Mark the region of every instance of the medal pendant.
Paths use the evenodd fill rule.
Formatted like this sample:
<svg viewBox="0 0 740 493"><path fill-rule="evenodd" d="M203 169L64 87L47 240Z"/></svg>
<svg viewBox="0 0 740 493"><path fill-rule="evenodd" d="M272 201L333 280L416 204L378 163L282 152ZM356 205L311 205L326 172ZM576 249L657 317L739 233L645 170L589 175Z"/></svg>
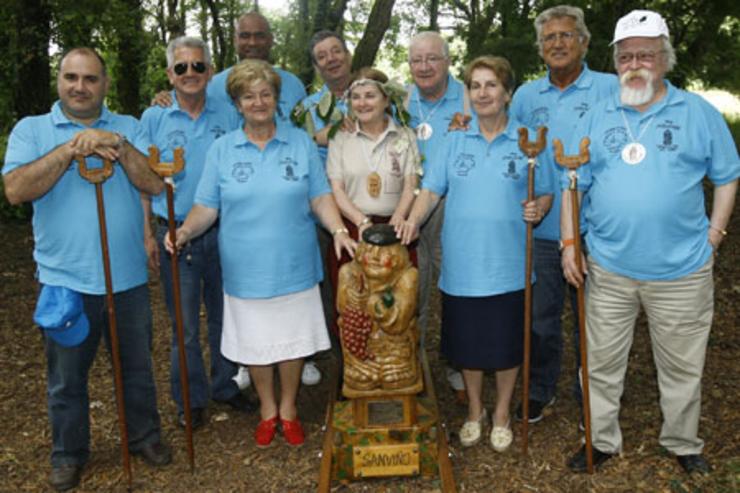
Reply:
<svg viewBox="0 0 740 493"><path fill-rule="evenodd" d="M371 197L375 198L379 197L381 190L382 184L380 175L376 172L371 172L367 177L367 189L368 193Z"/></svg>
<svg viewBox="0 0 740 493"><path fill-rule="evenodd" d="M623 161L630 165L636 165L643 161L646 156L646 149L643 145L638 142L633 142L628 144L622 149L621 156Z"/></svg>
<svg viewBox="0 0 740 493"><path fill-rule="evenodd" d="M416 132L417 138L420 140L425 141L431 138L433 134L433 129L431 125L425 122L416 127Z"/></svg>

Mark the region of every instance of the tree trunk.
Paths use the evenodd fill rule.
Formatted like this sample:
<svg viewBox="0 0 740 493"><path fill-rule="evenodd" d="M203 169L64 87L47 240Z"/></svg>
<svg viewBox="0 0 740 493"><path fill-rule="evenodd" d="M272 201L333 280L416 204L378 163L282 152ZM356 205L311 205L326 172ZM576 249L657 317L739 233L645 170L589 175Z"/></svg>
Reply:
<svg viewBox="0 0 740 493"><path fill-rule="evenodd" d="M141 34L143 23L142 0L119 0L124 14L120 18L116 28L117 34L117 45L118 61L115 80L119 105L122 113L138 117L140 113L140 76L146 55L146 51Z"/></svg>
<svg viewBox="0 0 740 493"><path fill-rule="evenodd" d="M354 71L365 66L372 66L381 42L390 24L392 10L395 0L375 0L368 19L366 30L355 51L353 58L352 70Z"/></svg>
<svg viewBox="0 0 740 493"><path fill-rule="evenodd" d="M51 104L50 84L51 80L49 52L49 43L51 32L51 12L48 0L20 0L16 2L17 21L16 25L17 33L17 49L15 53L17 69L17 77L15 81L14 96L15 114L19 118L29 115L43 114L49 111Z"/></svg>
<svg viewBox="0 0 740 493"><path fill-rule="evenodd" d="M218 3L213 0L203 0L210 10L213 27L213 31L217 49L213 50L215 69L216 72L223 70L225 66L228 49L223 28L220 19L220 11Z"/></svg>
<svg viewBox="0 0 740 493"><path fill-rule="evenodd" d="M439 31L438 17L439 7L439 0L431 0L429 8L429 24L428 29L432 31Z"/></svg>

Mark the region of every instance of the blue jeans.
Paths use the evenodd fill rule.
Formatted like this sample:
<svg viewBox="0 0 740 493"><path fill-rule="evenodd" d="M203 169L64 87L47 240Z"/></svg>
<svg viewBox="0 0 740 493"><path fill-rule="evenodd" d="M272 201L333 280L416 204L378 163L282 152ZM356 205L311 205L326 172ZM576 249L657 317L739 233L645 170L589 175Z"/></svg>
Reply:
<svg viewBox="0 0 740 493"><path fill-rule="evenodd" d="M67 464L84 465L89 457L89 419L88 372L93 362L102 336L110 353L110 342L106 299L105 295L83 295L84 310L89 320L90 332L86 340L78 347L64 347L45 336L45 348L48 366L47 375L48 410L52 429L52 447L51 462L54 467ZM130 451L135 451L160 440L160 420L156 405L156 392L153 378L151 352L152 344L152 317L147 286L143 285L114 295L114 300L121 361L126 419ZM115 397L110 403L115 410Z"/></svg>
<svg viewBox="0 0 740 493"><path fill-rule="evenodd" d="M200 236L192 240L181 250L178 260L182 314L191 408L206 408L210 397L216 400L229 400L240 391L232 378L237 372L237 365L221 356L221 346L223 299L220 260L218 250L218 226L213 226ZM164 292L166 305L173 325L170 380L172 396L180 412L184 410L180 380L179 349L176 333L171 262L171 255L164 249L163 240L167 232L167 227L160 224L157 229L157 239L160 250L160 277ZM207 319L208 341L210 348L210 364L211 386L210 391L199 338L201 296L206 309Z"/></svg>
<svg viewBox="0 0 740 493"><path fill-rule="evenodd" d="M561 318L566 294L568 290L574 315L574 344L576 359L576 368L580 369L577 293L564 279L561 264L561 257L557 241L534 238L534 265L536 276L536 282L533 287L533 317L531 347L530 385L529 392L530 399L542 402L548 402L554 397L561 369L563 339L562 335ZM574 397L580 402L582 394L576 373L573 386Z"/></svg>

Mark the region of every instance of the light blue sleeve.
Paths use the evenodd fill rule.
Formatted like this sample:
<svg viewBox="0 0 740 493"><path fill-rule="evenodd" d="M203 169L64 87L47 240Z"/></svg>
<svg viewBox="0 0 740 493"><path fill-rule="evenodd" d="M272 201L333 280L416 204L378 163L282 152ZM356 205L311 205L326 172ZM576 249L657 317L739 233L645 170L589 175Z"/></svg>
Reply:
<svg viewBox="0 0 740 493"><path fill-rule="evenodd" d="M441 145L437 146L438 151L426 156L427 164L424 168L424 173L421 188L429 190L439 196L443 196L447 193L448 181L447 173L450 159L450 150L453 146L452 144L455 138L456 133L448 132L440 141Z"/></svg>
<svg viewBox="0 0 740 493"><path fill-rule="evenodd" d="M2 173L6 174L17 168L30 163L40 157L34 130L34 120L38 122L39 117L33 118L24 118L17 123L10 134L6 150L4 167Z"/></svg>
<svg viewBox="0 0 740 493"><path fill-rule="evenodd" d="M319 196L331 193L331 188L328 181L327 176L318 151L317 145L304 132L302 135L305 139L308 152L309 168L309 199L311 200Z"/></svg>
<svg viewBox="0 0 740 493"><path fill-rule="evenodd" d="M740 176L740 160L736 146L727 124L721 114L713 107L707 103L701 105L707 125L708 129L710 152L707 175L712 182L716 185L721 185L731 182Z"/></svg>
<svg viewBox="0 0 740 493"><path fill-rule="evenodd" d="M195 192L194 202L213 209L219 209L221 201L220 197L219 176L219 163L222 161L221 154L223 146L219 145L224 139L219 139L213 142L207 151L204 169Z"/></svg>

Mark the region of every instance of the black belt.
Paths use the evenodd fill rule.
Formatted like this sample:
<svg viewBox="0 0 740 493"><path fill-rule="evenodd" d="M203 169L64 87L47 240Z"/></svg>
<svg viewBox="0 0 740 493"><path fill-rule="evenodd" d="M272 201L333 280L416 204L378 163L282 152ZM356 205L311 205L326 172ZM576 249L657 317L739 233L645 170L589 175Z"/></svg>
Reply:
<svg viewBox="0 0 740 493"><path fill-rule="evenodd" d="M160 216L156 216L156 220L159 225L166 227L170 226L169 225L168 219L164 218ZM182 225L184 221L179 221L175 220L175 227L178 228Z"/></svg>

